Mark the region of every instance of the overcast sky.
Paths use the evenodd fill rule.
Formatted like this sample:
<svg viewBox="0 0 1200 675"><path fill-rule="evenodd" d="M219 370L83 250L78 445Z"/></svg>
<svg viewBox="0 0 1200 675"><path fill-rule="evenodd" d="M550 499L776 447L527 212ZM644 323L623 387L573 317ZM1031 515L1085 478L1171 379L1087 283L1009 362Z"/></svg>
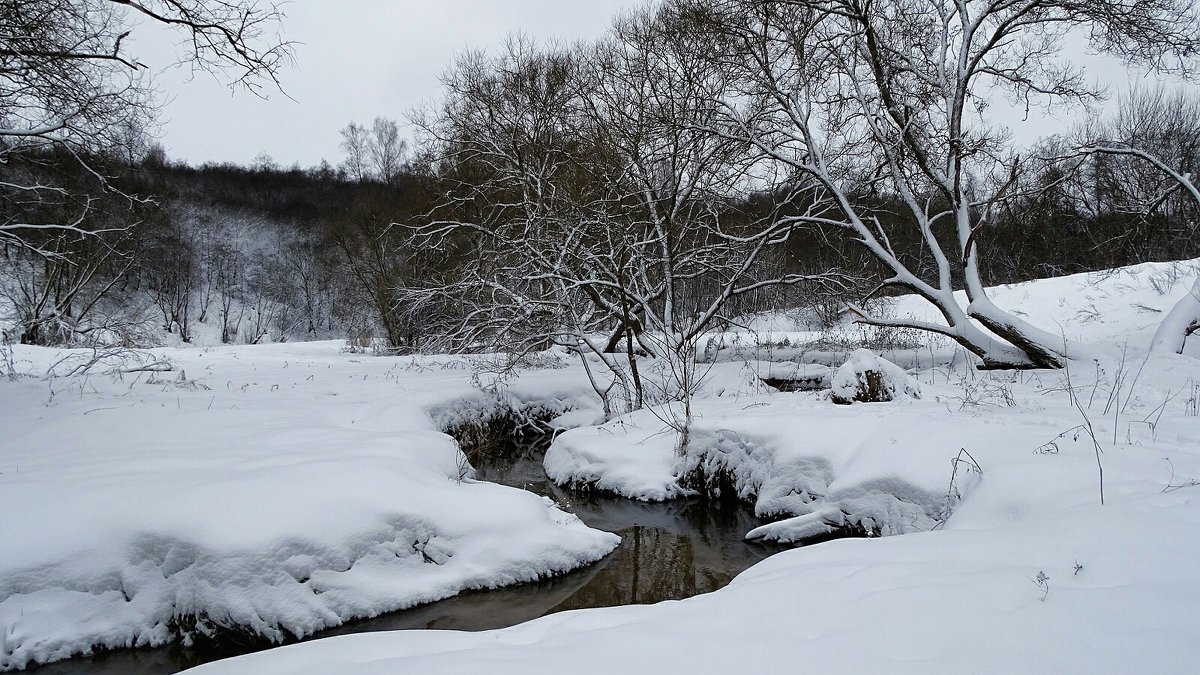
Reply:
<svg viewBox="0 0 1200 675"><path fill-rule="evenodd" d="M618 10L644 4L639 0L295 0L284 5L286 38L297 42L295 68L282 72L283 87L293 101L275 91L265 102L244 91L233 92L206 74L190 80L187 70L171 69L156 75L157 85L172 98L163 112L161 139L170 156L191 162L226 161L249 164L258 153L269 153L279 165L314 165L324 157L335 164L341 160L338 131L352 120L367 124L378 114L401 120L407 110L438 95L438 78L456 54L467 48L495 48L510 33L521 30L535 39L585 40L601 36ZM145 24L133 33L138 56L154 69L170 64L171 45Z"/></svg>
<svg viewBox="0 0 1200 675"><path fill-rule="evenodd" d="M408 110L439 95L438 78L456 54L467 48L496 48L511 32L522 31L538 40L555 38L566 42L600 37L617 11L645 4L643 0L296 0L286 3L285 37L296 42L296 65L280 75L290 99L275 91L264 101L244 91L232 91L206 74L190 79L187 70L168 69L155 76L159 87L171 97L163 112L161 141L171 157L197 164L212 160L249 164L259 153L267 153L281 166L318 164L322 157L337 165L341 160L338 131L352 120L368 124L378 114L402 121ZM1025 121L1023 111L1002 111L999 103L991 112L1012 127L1018 140L1027 141L1067 126L1063 119L1045 120L1037 110ZM153 68L170 64L173 46L151 27L143 26L133 34L139 57ZM1130 79L1121 64L1087 57L1080 49L1076 58L1087 59L1090 72L1120 88Z"/></svg>

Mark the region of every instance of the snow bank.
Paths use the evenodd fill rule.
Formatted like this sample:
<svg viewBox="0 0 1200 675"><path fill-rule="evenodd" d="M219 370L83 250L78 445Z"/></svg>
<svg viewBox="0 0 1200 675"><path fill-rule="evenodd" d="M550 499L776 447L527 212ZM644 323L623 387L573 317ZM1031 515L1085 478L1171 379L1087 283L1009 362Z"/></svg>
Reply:
<svg viewBox="0 0 1200 675"><path fill-rule="evenodd" d="M795 542L837 528L872 534L896 534L931 529L941 516L954 457L962 444L961 437L980 433L978 420L950 414L941 402L903 401L890 406L841 407L833 405L820 393L742 395L723 387L724 396L694 401L696 413L686 457L675 457L675 433L665 424L662 410L644 410L598 426L573 429L558 436L543 462L548 476L558 484L587 487L641 500L658 501L700 493L715 497L730 497L753 503L759 516L805 516L808 520L774 523L751 533L754 538ZM714 367L714 380L730 381L731 364ZM815 519L825 525L809 527Z"/></svg>
<svg viewBox="0 0 1200 675"><path fill-rule="evenodd" d="M442 400L425 406L425 412L439 430L469 444L492 437L497 433L510 434L525 432L541 433L589 424L603 415L594 393L580 382L571 379L577 372L556 370L525 372L518 380L488 381L483 389L477 389L459 397Z"/></svg>
<svg viewBox="0 0 1200 675"><path fill-rule="evenodd" d="M924 384L893 363L867 350L856 350L831 378L835 399L853 400L870 370L881 373L881 386L897 400L893 409L837 410L816 394L765 395L738 376L748 366L759 378L787 374L815 375L820 366L760 362L714 364L699 400L687 457L674 457L674 436L663 409L638 412L597 427L577 429L560 436L545 457L546 472L555 482L604 490L635 499L664 500L696 493L729 494L754 503L759 515L788 518L751 531L751 537L795 541L841 529L876 534L899 534L929 529L946 518L953 459L963 446L973 451L978 439L998 434L1019 447L1036 448L1056 433L1014 410L994 411L987 419L972 414L981 406L1018 406L1008 376L975 374L964 361L932 359L931 363L958 363L958 369L926 366ZM1065 336L1096 359L1120 358L1119 349L1145 346L1160 314L1186 296L1198 270L1194 262L1141 265L1101 274L1083 274L991 289L999 304L1019 305L1032 322L1048 323L1057 313ZM900 316L927 311L918 298L897 298L894 309ZM1093 378L1109 376L1093 362L1081 367ZM1062 429L1076 426L1068 407ZM1034 408L1045 407L1039 394L1027 403ZM993 424L1005 417L1006 428L998 433ZM1180 381L1175 394L1188 386Z"/></svg>
<svg viewBox="0 0 1200 675"><path fill-rule="evenodd" d="M469 371L398 359L359 358L339 353L338 343L163 351L188 377L135 375L1 382L0 437L0 654L0 668L16 668L104 648L156 645L229 630L275 641L479 588L536 580L598 560L617 545L617 536L591 529L534 493L459 478L466 462L451 439L438 431L458 403L474 398ZM558 393L552 407L585 395L560 373L532 373L530 387ZM53 350L17 348L17 359L37 372L58 356ZM459 419L496 413L493 405L459 406Z"/></svg>
<svg viewBox="0 0 1200 675"><path fill-rule="evenodd" d="M1159 263L1146 263L1117 269L1077 274L988 288L988 294L995 305L1067 342L1075 358L1084 360L1112 352L1110 346L1128 345L1139 350L1149 345L1160 322L1175 308L1185 317L1196 309L1194 302L1185 302L1200 279L1200 259ZM705 358L709 361L786 361L821 364L837 368L857 347L868 346L887 360L906 368L950 367L975 359L949 339L909 329L864 326L847 317L842 324L820 329L809 314L792 310L741 317L738 322L748 329L712 334L706 338ZM885 299L881 312L888 317L938 323L944 320L932 305L918 296L909 295ZM961 306L968 304L964 291L954 293ZM1182 336L1180 331L1170 330L1166 334Z"/></svg>
<svg viewBox="0 0 1200 675"><path fill-rule="evenodd" d="M1082 359L1108 356L1113 348L1125 345L1140 351L1149 345L1155 330L1166 314L1188 295L1200 272L1200 259L1162 263L1147 263L1111 270L1077 274L989 288L988 293L996 305L1037 326L1061 336L1074 351L1073 358ZM895 298L892 309L896 316L909 316L922 320L939 320L937 313L927 302L914 295ZM959 292L955 295L965 307L965 294Z"/></svg>
<svg viewBox="0 0 1200 675"><path fill-rule="evenodd" d="M477 633L449 631L398 631L331 638L213 663L187 672L199 675L279 675L319 672L356 674L410 672L555 674L565 668L584 674L664 672L703 673L812 671L822 673L1194 673L1200 585L1189 582L1200 547L1183 534L1200 528L1200 512L1194 499L1139 496L1138 503L1099 505L1031 519L1020 527L951 530L876 540L842 540L777 554L740 575L725 589L679 602L558 613L507 629ZM1049 578L1046 597L1034 581L1040 571Z"/></svg>
<svg viewBox="0 0 1200 675"><path fill-rule="evenodd" d="M642 423L648 423L647 414L634 415L600 425L569 430L558 436L547 452L544 461L544 468L551 481L579 489L596 489L643 501L661 501L683 495L684 491L678 485L673 474L674 464L671 447L672 440L662 431L657 429L642 436Z"/></svg>

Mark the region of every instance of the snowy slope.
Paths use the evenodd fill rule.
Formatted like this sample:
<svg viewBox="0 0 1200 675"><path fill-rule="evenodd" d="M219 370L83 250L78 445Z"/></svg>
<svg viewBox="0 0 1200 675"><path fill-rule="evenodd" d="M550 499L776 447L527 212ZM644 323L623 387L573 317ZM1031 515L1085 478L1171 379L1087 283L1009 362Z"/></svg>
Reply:
<svg viewBox="0 0 1200 675"><path fill-rule="evenodd" d="M807 481L826 503L845 513L860 498L889 494L909 505L930 506L937 496L964 496L947 522L936 530L917 518L902 536L834 541L778 554L742 574L725 590L679 602L562 613L499 631L480 633L409 631L336 637L201 666L198 673L421 672L481 673L736 672L906 673L1195 672L1200 640L1200 586L1194 575L1200 540L1200 346L1194 338L1184 355L1144 357L1158 317L1193 283L1195 272L1147 264L1106 275L1078 275L995 290L996 304L1019 309L1040 326L1058 326L1080 355L1068 372L990 373L934 368L913 373L923 388L921 400L836 406L813 393L767 395L732 385L741 378L734 364L721 364L697 410L697 446L740 458L742 482L779 503L803 502ZM658 417L643 413L596 428L566 432L547 461L550 472L595 481L644 499L670 496L679 467L671 453L673 440ZM983 472L952 474L951 460L965 447ZM900 311L925 311L901 298ZM1096 457L1103 464L1103 506Z"/></svg>
<svg viewBox="0 0 1200 675"><path fill-rule="evenodd" d="M175 362L175 372L0 381L0 669L53 660L101 647L148 646L229 628L278 639L445 597L466 589L524 582L597 560L617 545L618 537L588 528L540 496L459 477L471 470L451 439L440 432L430 414L445 418L465 399L472 414L488 414L464 364L450 359L376 359L340 353L338 342L154 352ZM587 404L580 389L558 371L529 373L532 388L569 403ZM86 357L88 353L16 348L17 366L39 374L64 355Z"/></svg>
<svg viewBox="0 0 1200 675"><path fill-rule="evenodd" d="M1079 274L989 288L989 295L997 306L1053 334L1060 334L1076 349L1075 358L1091 358L1095 349L1127 343L1139 349L1149 344L1154 328L1188 291L1200 272L1200 259L1167 263L1148 263L1112 270ZM715 334L706 342L708 354L723 360L798 360L836 366L845 360L847 353L864 342L905 368L916 365L927 367L931 361L944 366L956 350L950 339L906 329L880 328L855 324L847 314L841 324L823 330L815 326L810 316L796 312L761 313L738 321L747 328ZM910 295L884 299L874 310L887 318L907 318L940 323L942 319L933 306L917 296ZM956 297L962 306L966 305L965 293L957 292Z"/></svg>

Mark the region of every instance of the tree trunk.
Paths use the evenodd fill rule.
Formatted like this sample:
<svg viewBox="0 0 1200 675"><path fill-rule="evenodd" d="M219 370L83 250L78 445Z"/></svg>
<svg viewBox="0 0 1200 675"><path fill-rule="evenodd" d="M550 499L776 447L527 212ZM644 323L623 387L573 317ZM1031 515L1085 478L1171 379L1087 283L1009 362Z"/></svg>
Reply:
<svg viewBox="0 0 1200 675"><path fill-rule="evenodd" d="M1162 320L1151 342L1150 351L1160 353L1182 353L1188 336L1200 328L1200 277L1198 277L1189 291Z"/></svg>

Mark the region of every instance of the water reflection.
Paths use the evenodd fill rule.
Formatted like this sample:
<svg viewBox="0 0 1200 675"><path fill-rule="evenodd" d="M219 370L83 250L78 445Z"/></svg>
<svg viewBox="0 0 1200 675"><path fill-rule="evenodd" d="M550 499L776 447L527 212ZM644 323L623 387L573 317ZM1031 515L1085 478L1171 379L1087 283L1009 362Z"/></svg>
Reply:
<svg viewBox="0 0 1200 675"><path fill-rule="evenodd" d="M583 495L562 489L547 479L541 463L549 438L525 443L513 443L472 457L479 479L528 489L550 497L593 527L621 534L622 545L594 568L592 578L544 612L593 607L649 603L684 598L726 586L736 574L782 548L743 541L744 533L761 524L748 506L691 500L676 500L664 503L647 503L599 495Z"/></svg>
<svg viewBox="0 0 1200 675"><path fill-rule="evenodd" d="M743 541L743 534L761 523L747 506L689 500L649 504L613 497L583 494L562 489L547 480L541 464L548 438L525 443L511 442L476 448L471 459L479 479L527 489L549 497L593 527L620 534L623 544L598 563L565 575L535 583L494 590L471 591L432 604L351 623L317 634L313 638L373 631L411 629L485 630L505 627L563 610L647 603L690 597L726 586L736 574L782 548ZM262 649L265 645L224 643L145 650L123 650L31 669L39 675L59 675L85 673L92 675L156 675L176 672L202 663Z"/></svg>

